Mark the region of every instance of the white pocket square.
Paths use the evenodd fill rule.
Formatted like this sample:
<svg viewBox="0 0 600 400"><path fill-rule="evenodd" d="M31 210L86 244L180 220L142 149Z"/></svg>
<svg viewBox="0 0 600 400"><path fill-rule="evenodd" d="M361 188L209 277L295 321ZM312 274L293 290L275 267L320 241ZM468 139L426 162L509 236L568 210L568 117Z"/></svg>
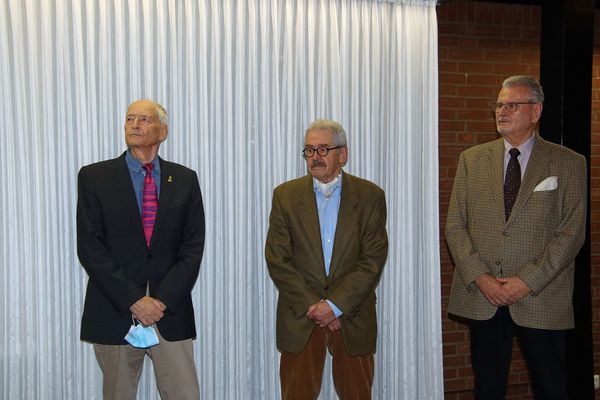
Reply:
<svg viewBox="0 0 600 400"><path fill-rule="evenodd" d="M556 176L550 176L544 180L535 187L534 192L539 191L546 191L555 190L558 186L558 177Z"/></svg>

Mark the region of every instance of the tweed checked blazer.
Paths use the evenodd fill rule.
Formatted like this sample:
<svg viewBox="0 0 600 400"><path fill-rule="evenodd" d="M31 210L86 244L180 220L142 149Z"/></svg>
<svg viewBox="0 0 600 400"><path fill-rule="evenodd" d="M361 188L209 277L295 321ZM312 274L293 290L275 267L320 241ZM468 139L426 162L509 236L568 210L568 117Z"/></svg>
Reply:
<svg viewBox="0 0 600 400"><path fill-rule="evenodd" d="M276 328L277 344L280 351L299 353L307 342L316 324L305 316L309 306L323 299L329 299L344 313L340 318L342 336L347 350L352 355L362 355L375 353L377 329L375 289L379 281L387 256L388 245L386 229L386 206L384 191L371 182L343 173L341 198L329 275L325 275L325 269L316 199L313 184L313 178L309 175L284 183L274 190L270 223L266 243L265 254L269 273L279 291Z"/></svg>
<svg viewBox="0 0 600 400"><path fill-rule="evenodd" d="M124 338L132 322L132 316L129 307L145 295L148 282L150 295L162 301L167 307L165 315L157 324L160 334L170 342L196 337L194 314L191 293L199 272L204 247L205 223L202 199L196 172L183 166L160 159L161 183L157 216L149 249L146 244L140 212L124 153L120 157L85 166L80 170L78 178L77 229L77 245L80 262L89 276L81 326L81 339L92 343L116 345L127 344Z"/></svg>
<svg viewBox="0 0 600 400"><path fill-rule="evenodd" d="M486 300L474 282L479 275L487 273L497 277L518 276L532 289L528 295L509 308L512 319L520 326L549 330L568 329L574 326L572 303L574 260L584 241L586 213L586 162L584 157L566 148L546 141L537 135L519 192L509 219L505 222L503 195L504 140L500 139L465 150L460 156L446 222L446 239L455 264L455 268L448 313L475 320L491 319L497 308Z"/></svg>

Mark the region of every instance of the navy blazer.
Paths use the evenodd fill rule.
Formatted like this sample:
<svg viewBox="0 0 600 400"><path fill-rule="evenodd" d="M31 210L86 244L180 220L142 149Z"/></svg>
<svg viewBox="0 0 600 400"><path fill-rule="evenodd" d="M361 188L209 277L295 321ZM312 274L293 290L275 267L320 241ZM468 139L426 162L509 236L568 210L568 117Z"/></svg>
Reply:
<svg viewBox="0 0 600 400"><path fill-rule="evenodd" d="M124 338L132 322L130 307L146 294L146 288L149 283L149 295L163 302L167 307L164 317L157 324L159 331L166 340L173 341L195 338L196 334L191 292L197 278L203 253L205 234L205 223L202 199L197 176L194 171L183 166L159 158L161 173L161 187L158 210L150 246L146 245L140 212L124 155L117 158L82 167L78 176L77 232L78 257L89 277L81 327L81 339L100 344L126 344Z"/></svg>

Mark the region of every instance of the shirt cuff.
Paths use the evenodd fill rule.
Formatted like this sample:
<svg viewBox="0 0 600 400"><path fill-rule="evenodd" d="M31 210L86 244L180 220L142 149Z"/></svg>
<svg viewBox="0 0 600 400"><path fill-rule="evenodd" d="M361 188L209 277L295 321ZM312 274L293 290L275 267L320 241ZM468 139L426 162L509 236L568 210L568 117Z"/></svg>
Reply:
<svg viewBox="0 0 600 400"><path fill-rule="evenodd" d="M333 304L330 300L326 300L328 304L329 304L332 309L334 313L336 318L337 318L344 313L343 312Z"/></svg>

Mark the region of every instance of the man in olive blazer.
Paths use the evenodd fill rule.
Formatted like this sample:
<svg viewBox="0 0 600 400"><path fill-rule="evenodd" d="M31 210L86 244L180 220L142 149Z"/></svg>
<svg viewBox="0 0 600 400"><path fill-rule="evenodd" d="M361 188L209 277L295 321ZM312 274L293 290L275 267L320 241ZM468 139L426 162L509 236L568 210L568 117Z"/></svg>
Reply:
<svg viewBox="0 0 600 400"><path fill-rule="evenodd" d="M277 345L282 354L281 372L282 394L284 399L303 399L318 398L326 347L332 349L334 370L340 370L333 378L339 398L370 398L373 373L373 355L375 351L377 330L375 291L387 256L386 209L384 192L374 184L341 171L347 159L346 139L342 126L333 121L316 120L306 132L304 153L310 174L285 183L275 189L265 252L269 273L279 291L277 310ZM338 194L339 212L333 222L334 239L331 254L327 250L327 244L321 240L324 233L327 237L325 211L327 201L335 202ZM337 307L337 316L331 311Z"/></svg>
<svg viewBox="0 0 600 400"><path fill-rule="evenodd" d="M446 225L446 239L456 266L450 295L449 314L467 319L470 327L476 399L504 399L513 334L517 335L529 367L536 398L566 398L566 378L564 369L565 331L574 327L572 303L574 260L584 240L586 212L586 163L584 157L564 147L545 141L534 132L542 110L543 92L540 84L531 77L516 76L505 80L496 105L497 127L503 138L464 150L459 159ZM511 211L506 211L504 182L512 148L518 149L522 180Z"/></svg>

